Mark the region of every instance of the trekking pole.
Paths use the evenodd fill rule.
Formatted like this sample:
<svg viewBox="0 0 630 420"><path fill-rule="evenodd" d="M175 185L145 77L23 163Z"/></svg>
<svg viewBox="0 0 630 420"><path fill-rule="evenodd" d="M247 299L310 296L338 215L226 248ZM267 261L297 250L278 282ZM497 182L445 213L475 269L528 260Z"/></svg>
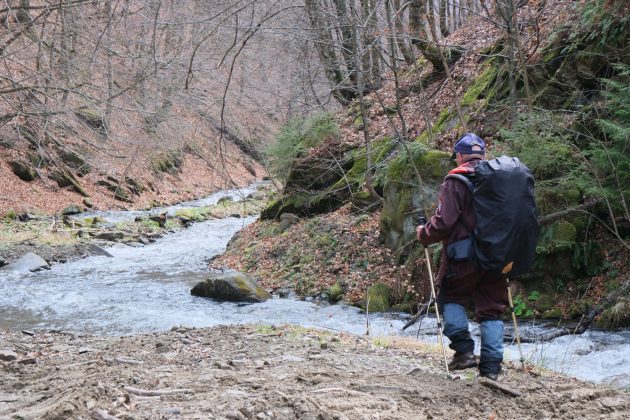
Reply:
<svg viewBox="0 0 630 420"><path fill-rule="evenodd" d="M525 370L525 363L521 346L520 336L513 301L510 285L509 277L507 275L511 270L513 265L512 261L506 265L501 273L506 275L506 280L507 284L508 298L511 312L511 316L513 321L518 350L519 352L521 365L524 372Z"/></svg>
<svg viewBox="0 0 630 420"><path fill-rule="evenodd" d="M413 325L420 320L424 316L424 312L428 312L429 307L433 304L433 300L431 296L428 301L422 305L412 319L411 319L403 326L402 331L406 331L405 330Z"/></svg>
<svg viewBox="0 0 630 420"><path fill-rule="evenodd" d="M424 247L426 262L428 269L431 291L431 296L434 302L435 306L436 318L437 322L438 334L438 339L441 347L444 360L445 367L447 375L449 375L449 370L445 347L442 335L442 324L439 309L438 301L435 289L433 275L431 267L428 249Z"/></svg>

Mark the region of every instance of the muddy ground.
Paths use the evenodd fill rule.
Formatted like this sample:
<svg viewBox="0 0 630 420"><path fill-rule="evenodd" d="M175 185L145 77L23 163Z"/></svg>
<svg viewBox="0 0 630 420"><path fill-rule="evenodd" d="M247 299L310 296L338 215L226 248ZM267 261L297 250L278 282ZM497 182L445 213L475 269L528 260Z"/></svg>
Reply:
<svg viewBox="0 0 630 420"><path fill-rule="evenodd" d="M99 337L47 332L8 332L0 335L0 352L7 361L0 361L0 418L33 419L107 419L182 418L191 419L224 418L236 419L293 418L314 419L507 418L630 418L630 396L628 392L583 382L549 372L523 373L514 366L507 366L500 382L523 393L517 398L484 385L473 370L464 371L457 379L447 379L442 369L440 353L434 348L405 339L370 338L290 327L246 326L224 326L207 329L176 328L170 332L122 337Z"/></svg>

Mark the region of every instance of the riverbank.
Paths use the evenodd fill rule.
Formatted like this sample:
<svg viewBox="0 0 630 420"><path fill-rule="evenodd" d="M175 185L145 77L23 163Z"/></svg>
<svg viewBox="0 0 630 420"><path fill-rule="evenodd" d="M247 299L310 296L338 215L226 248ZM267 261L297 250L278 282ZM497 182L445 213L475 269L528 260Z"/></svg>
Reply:
<svg viewBox="0 0 630 420"><path fill-rule="evenodd" d="M375 338L288 326L255 326L247 325L199 329L179 327L168 332L121 337L102 337L31 331L0 334L1 343L15 359L0 362L0 417L37 418L200 418L260 419L265 418L392 418L575 418L577 414L584 418L620 419L630 417L630 399L627 392L582 382L547 371L523 373L509 363L500 383L523 393L519 398L487 386L477 379L475 370L463 371L456 380L446 378L438 349L409 339Z"/></svg>
<svg viewBox="0 0 630 420"><path fill-rule="evenodd" d="M268 184L259 184L258 186L244 189L245 195L236 190L231 194L227 192L214 199L207 199L208 202L188 202L176 206L128 212L132 216L121 219L120 215L126 212L108 213L81 213L67 216L19 215L5 216L0 222L0 266L13 262L28 252L35 253L51 264L71 261L101 252L100 247L106 247L121 243L131 246L141 246L153 242L167 233L171 233L186 228L192 223L228 217L246 217L258 214L264 206L270 190Z"/></svg>

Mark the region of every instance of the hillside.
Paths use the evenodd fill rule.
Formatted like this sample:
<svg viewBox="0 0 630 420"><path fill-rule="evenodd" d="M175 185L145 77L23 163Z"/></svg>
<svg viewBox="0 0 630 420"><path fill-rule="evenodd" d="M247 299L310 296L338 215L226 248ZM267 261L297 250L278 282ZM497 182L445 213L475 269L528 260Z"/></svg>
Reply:
<svg viewBox="0 0 630 420"><path fill-rule="evenodd" d="M233 186L242 186L265 176L261 151L289 113L309 104L295 83L285 83L288 77L299 81L302 68L295 60L301 53L299 42L268 29L294 19L290 11L278 14L287 4L276 2L262 8L248 2L234 2L230 7L190 2L133 1L63 2L53 5L46 1L9 1L0 11L0 63L3 67L0 81L0 213L55 213L72 203L80 205L84 198L96 208L137 208L179 201ZM219 23L237 19L236 31ZM313 91L321 89L315 76Z"/></svg>
<svg viewBox="0 0 630 420"><path fill-rule="evenodd" d="M515 282L518 316L573 320L587 326L596 318L597 325L608 328L629 325L630 308L627 266L630 219L622 204L627 203L627 176L622 168L627 167L627 102L610 102L613 94L622 101L629 60L627 14L610 12L627 9L621 2L580 2L556 1L543 3L531 2L518 9L518 21L522 23L523 48L529 82L512 78L505 55L504 34L493 21L482 16L472 18L443 42L462 53L450 65L450 77L422 57L412 65L387 74L381 87L349 105L334 117L314 117L299 125L287 125L278 140L287 146L278 152L292 163L277 171L284 181L283 194L262 213L262 221L246 229L229 247L227 254L212 263L252 272L270 287L292 287L305 294L345 300L360 305L375 298L373 285L385 284L386 305L370 311L389 307L412 309L428 298L426 260L413 238L418 213L432 214L440 180L453 165L448 158L453 144L466 130L476 132L486 140L491 157L505 153L521 157L537 178L537 202L543 230L533 271ZM286 213L297 215L301 220L287 229L280 219L293 220ZM610 126L617 127L618 138L608 132L601 118L609 118ZM438 264L439 247L431 247L434 265ZM606 162L596 160L599 155L613 160Z"/></svg>

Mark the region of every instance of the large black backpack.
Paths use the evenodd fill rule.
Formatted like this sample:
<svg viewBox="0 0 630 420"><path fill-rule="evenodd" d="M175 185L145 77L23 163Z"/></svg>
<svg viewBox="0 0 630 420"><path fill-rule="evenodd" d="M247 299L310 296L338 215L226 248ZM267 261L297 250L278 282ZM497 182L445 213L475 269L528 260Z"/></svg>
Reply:
<svg viewBox="0 0 630 420"><path fill-rule="evenodd" d="M458 174L449 174L447 178L457 179L464 182L473 194L473 207L476 219L476 225L473 232L473 256L479 268L491 272L501 272L512 262L510 275L517 276L528 271L533 262L540 231L534 192L534 179L529 169L516 157L502 156L496 159L479 162L472 177Z"/></svg>

